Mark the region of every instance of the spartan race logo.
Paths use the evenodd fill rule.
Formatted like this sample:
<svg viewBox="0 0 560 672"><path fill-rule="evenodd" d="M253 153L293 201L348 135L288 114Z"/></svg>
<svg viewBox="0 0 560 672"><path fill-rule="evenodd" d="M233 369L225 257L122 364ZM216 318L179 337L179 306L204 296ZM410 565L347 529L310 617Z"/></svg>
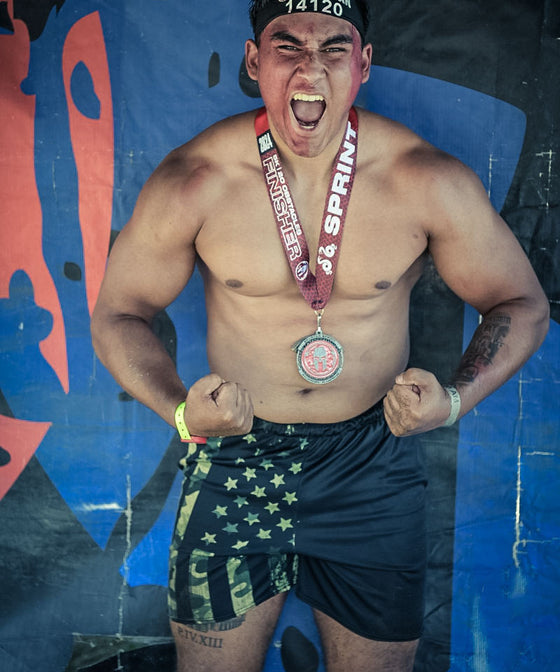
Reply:
<svg viewBox="0 0 560 672"><path fill-rule="evenodd" d="M257 138L259 147L260 155L264 155L273 148L273 144L272 137L270 131L268 131Z"/></svg>

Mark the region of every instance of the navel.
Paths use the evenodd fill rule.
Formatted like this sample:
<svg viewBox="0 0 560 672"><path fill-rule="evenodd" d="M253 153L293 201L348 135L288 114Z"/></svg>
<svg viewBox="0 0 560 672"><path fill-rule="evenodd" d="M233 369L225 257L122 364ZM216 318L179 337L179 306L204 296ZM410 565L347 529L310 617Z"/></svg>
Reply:
<svg viewBox="0 0 560 672"><path fill-rule="evenodd" d="M228 279L225 284L229 287L232 288L239 288L243 287L243 282L240 281L236 279Z"/></svg>
<svg viewBox="0 0 560 672"><path fill-rule="evenodd" d="M298 391L298 394L305 396L313 392L313 389L307 388L303 388Z"/></svg>

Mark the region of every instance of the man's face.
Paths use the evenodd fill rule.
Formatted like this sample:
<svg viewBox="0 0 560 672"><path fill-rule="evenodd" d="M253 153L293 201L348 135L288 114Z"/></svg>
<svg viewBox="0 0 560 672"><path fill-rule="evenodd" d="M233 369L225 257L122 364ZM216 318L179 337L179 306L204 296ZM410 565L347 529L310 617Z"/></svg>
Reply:
<svg viewBox="0 0 560 672"><path fill-rule="evenodd" d="M371 64L371 44L362 48L359 34L352 24L341 19L317 13L302 13L281 16L269 23L261 34L259 48L251 39L246 46L247 69L250 76L258 81L273 133L282 150L282 143L299 156L316 156L334 143L337 148L346 125L348 113L362 83L367 81Z"/></svg>

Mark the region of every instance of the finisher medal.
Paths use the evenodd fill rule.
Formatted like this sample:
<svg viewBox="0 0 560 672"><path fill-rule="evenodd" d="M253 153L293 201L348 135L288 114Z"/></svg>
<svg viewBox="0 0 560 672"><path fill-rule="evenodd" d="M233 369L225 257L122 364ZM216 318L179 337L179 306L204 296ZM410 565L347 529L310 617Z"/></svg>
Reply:
<svg viewBox="0 0 560 672"><path fill-rule="evenodd" d="M291 347L296 353L296 362L299 373L306 381L316 384L326 384L337 378L343 370L343 348L337 340L323 333L320 325L322 314L321 310L317 315L317 332L302 339Z"/></svg>
<svg viewBox="0 0 560 672"><path fill-rule="evenodd" d="M354 179L356 164L358 122L356 110L351 108L346 130L333 166L329 190L326 197L318 248L315 275L309 269L309 250L290 190L280 162L279 154L269 127L266 109L263 108L256 114L255 127L264 176L282 244L295 279L304 298L317 315L317 331L299 341L291 347L296 353L296 362L299 373L306 381L316 384L326 384L337 378L343 370L343 348L336 339L322 332L321 319L331 293L340 250L343 229Z"/></svg>

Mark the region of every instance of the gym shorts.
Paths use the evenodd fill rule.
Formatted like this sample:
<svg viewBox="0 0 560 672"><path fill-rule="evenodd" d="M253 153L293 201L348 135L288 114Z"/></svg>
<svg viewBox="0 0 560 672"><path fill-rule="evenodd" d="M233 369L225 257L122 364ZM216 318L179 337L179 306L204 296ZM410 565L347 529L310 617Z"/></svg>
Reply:
<svg viewBox="0 0 560 672"><path fill-rule="evenodd" d="M206 445L188 444L188 454L179 462L185 476L170 550L169 611L171 620L185 624L217 623L236 618L272 596L294 588L299 599L330 616L359 636L382 641L409 641L421 636L426 555L425 538L425 477L417 438L394 438L385 423L381 402L356 418L329 424L278 424L255 418L252 431L244 436L209 439Z"/></svg>

